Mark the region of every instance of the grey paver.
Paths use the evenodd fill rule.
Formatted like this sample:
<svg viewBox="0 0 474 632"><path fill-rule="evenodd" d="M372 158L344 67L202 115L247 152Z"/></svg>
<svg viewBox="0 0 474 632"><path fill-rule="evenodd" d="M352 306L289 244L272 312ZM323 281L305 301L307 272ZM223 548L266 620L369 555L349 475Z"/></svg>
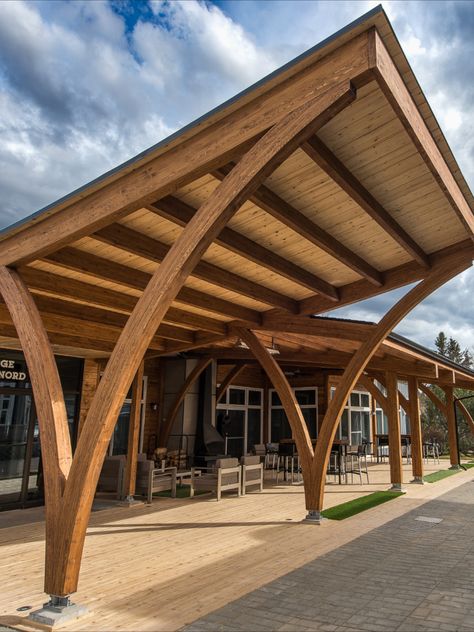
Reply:
<svg viewBox="0 0 474 632"><path fill-rule="evenodd" d="M183 628L181 632L198 632L220 630L231 632L322 630L329 632L376 632L380 630L401 632L474 631L474 541L472 527L474 523L474 485L469 482L424 505L422 513L416 509L380 527L272 582ZM429 523L415 520L420 515L442 518L441 523Z"/></svg>

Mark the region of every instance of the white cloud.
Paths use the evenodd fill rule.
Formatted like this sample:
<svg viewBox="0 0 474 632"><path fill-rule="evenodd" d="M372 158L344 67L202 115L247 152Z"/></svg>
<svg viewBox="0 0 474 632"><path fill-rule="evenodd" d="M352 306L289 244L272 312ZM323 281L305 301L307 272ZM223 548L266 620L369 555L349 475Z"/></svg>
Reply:
<svg viewBox="0 0 474 632"><path fill-rule="evenodd" d="M209 2L153 2L154 21L141 18L128 33L124 21L107 2L29 2L13 0L0 3L0 225L7 225L64 195L156 142L228 98L374 7L378 1L272 2L221 2L219 8ZM474 3L389 2L384 5L412 65L468 181L474 182ZM471 270L432 296L398 327L399 332L430 346L439 328L458 338L465 347L474 339L472 300L474 293L474 275ZM400 291L343 311L348 316L377 321ZM130 5L133 13L138 3Z"/></svg>

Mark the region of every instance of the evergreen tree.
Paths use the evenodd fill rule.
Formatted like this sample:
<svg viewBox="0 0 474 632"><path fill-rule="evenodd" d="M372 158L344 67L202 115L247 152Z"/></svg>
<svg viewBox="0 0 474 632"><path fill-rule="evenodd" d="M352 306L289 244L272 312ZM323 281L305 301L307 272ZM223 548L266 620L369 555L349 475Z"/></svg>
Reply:
<svg viewBox="0 0 474 632"><path fill-rule="evenodd" d="M442 331L441 330L435 340L435 343L438 353L442 355L446 355L447 343L447 338L444 332Z"/></svg>
<svg viewBox="0 0 474 632"><path fill-rule="evenodd" d="M423 432L425 441L435 440L440 444L442 452L447 452L448 448L447 423L444 417L433 403L425 396L421 395ZM438 353L467 368L474 368L474 356L467 348L463 350L458 342L452 337L448 339L444 332L440 331L435 340L435 344ZM460 446L461 452L468 453L474 451L474 436L462 413L458 410L457 415ZM470 397L462 401L474 418L474 398ZM457 388L454 393L457 398L473 395L472 391ZM441 400L445 402L445 394L441 387L432 384L432 389Z"/></svg>

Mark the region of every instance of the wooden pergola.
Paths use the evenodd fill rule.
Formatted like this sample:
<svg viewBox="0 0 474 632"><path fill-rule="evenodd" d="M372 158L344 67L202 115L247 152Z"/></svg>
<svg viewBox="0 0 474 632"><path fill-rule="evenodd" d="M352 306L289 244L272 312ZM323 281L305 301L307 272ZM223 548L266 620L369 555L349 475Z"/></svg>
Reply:
<svg viewBox="0 0 474 632"><path fill-rule="evenodd" d="M135 375L148 355L168 355L226 344L226 340L241 339L269 376L283 403L302 462L308 518L318 521L323 504L325 474L330 450L347 397L377 353L395 326L424 298L471 265L474 253L474 200L383 11L378 8L211 113L123 165L0 235L0 290L5 304L0 307L2 345L20 343L30 372L40 426L46 500L46 557L45 592L63 598L76 590L85 535L101 465L121 407ZM279 363L268 352L259 331L312 338L316 324L312 316L415 282L414 287L374 326L364 329L351 348L332 352L344 354L344 370L320 427L316 449L312 446L302 413ZM72 455L63 396L53 352L109 358ZM396 390L397 366L386 363L383 370L389 392ZM396 406L396 396L387 405Z"/></svg>

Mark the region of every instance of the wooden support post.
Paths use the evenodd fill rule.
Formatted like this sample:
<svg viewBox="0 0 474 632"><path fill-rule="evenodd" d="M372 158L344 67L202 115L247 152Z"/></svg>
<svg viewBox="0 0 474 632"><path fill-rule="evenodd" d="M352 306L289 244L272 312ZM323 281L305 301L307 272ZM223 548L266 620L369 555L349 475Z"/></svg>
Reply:
<svg viewBox="0 0 474 632"><path fill-rule="evenodd" d="M454 406L454 389L452 386L443 387L446 397L446 412L448 435L451 469L459 469L459 459L457 445L457 435L456 420Z"/></svg>
<svg viewBox="0 0 474 632"><path fill-rule="evenodd" d="M143 384L144 362L142 361L135 376L132 387L132 401L130 415L127 452L127 458L124 477L123 495L126 501L131 504L135 493L139 441L141 414L141 405L143 394Z"/></svg>
<svg viewBox="0 0 474 632"><path fill-rule="evenodd" d="M376 448L377 423L376 414L376 398L371 394L371 440L374 451ZM376 454L373 451L372 454Z"/></svg>
<svg viewBox="0 0 474 632"><path fill-rule="evenodd" d="M320 513L323 507L325 478L330 452L340 419L348 397L369 362L383 341L398 323L418 304L439 287L459 273L470 266L472 262L454 263L453 267L434 266L426 278L411 290L397 303L386 314L353 356L345 370L335 394L329 405L321 425L311 469L312 487L316 490L312 499L312 511Z"/></svg>
<svg viewBox="0 0 474 632"><path fill-rule="evenodd" d="M237 377L247 366L245 363L238 363L232 367L221 383L216 392L216 405L218 404L224 395L227 389Z"/></svg>
<svg viewBox="0 0 474 632"><path fill-rule="evenodd" d="M311 440L303 414L292 389L281 368L273 357L268 352L264 345L251 331L238 329L238 335L247 345L261 365L273 385L279 396L288 419L302 467L306 504L308 511L307 519L312 521L313 515L311 511L313 491L311 487L311 464L314 454Z"/></svg>
<svg viewBox="0 0 474 632"><path fill-rule="evenodd" d="M386 372L387 401L388 432L389 448L390 475L393 490L401 491L403 480L402 458L401 445L400 420L399 412L400 408L398 392L398 384L397 375L392 372Z"/></svg>
<svg viewBox="0 0 474 632"><path fill-rule="evenodd" d="M418 383L416 377L408 377L409 405L410 403L408 414L410 419L411 435L411 450L413 481L414 483L423 484L423 457L422 448L423 444L419 401L418 394Z"/></svg>

